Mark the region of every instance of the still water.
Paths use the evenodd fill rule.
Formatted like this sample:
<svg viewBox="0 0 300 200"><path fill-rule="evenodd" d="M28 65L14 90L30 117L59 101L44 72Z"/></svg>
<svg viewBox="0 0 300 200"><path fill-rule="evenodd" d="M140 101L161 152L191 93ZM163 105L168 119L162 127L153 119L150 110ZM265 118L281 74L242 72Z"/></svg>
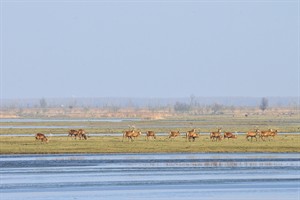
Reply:
<svg viewBox="0 0 300 200"><path fill-rule="evenodd" d="M93 118L95 119L91 118L85 119L86 118L80 119L69 119L71 118L63 119L58 119L40 118L2 118L1 117L0 122L39 122L114 122L133 121L141 121L141 119L137 118Z"/></svg>
<svg viewBox="0 0 300 200"><path fill-rule="evenodd" d="M279 153L234 153L230 154L209 153L182 154L72 154L50 155L0 155L0 200L14 199L47 200L53 199L60 200L72 199L87 200L106 199L113 200L126 199L130 200L137 199L170 199L174 200L215 199L236 199L293 200L300 200L300 154L294 153L283 154Z"/></svg>

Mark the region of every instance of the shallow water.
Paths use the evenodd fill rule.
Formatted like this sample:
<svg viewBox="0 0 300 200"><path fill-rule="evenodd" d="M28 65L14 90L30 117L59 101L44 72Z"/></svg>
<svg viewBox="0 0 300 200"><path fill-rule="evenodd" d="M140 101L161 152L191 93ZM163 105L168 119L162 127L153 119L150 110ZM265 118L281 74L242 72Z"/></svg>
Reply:
<svg viewBox="0 0 300 200"><path fill-rule="evenodd" d="M299 171L300 155L295 153L284 154L280 153L234 153L230 154L206 153L180 154L72 154L50 155L0 155L0 181L1 200L12 199L23 199L30 198L30 200L45 199L56 199L60 200L71 199L144 199L189 199L262 199L283 200L281 199L299 200L300 182Z"/></svg>
<svg viewBox="0 0 300 200"><path fill-rule="evenodd" d="M0 121L3 122L113 122L132 121L139 121L142 119L136 118L100 118L90 119L92 118L87 119L83 118L84 119L69 119L71 118L64 119L60 119L42 118L21 118L2 118Z"/></svg>

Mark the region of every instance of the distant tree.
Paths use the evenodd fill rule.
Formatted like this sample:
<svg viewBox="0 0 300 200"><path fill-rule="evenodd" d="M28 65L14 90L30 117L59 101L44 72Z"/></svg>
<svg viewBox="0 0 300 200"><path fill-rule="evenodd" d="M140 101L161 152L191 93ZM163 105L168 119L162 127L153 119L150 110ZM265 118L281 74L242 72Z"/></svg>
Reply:
<svg viewBox="0 0 300 200"><path fill-rule="evenodd" d="M259 108L263 111L265 111L267 109L268 105L268 99L265 97L264 96L261 100L261 102Z"/></svg>
<svg viewBox="0 0 300 200"><path fill-rule="evenodd" d="M39 104L40 102L40 107L42 108L46 108L47 107L47 103L45 98L41 98L43 99L40 99Z"/></svg>
<svg viewBox="0 0 300 200"><path fill-rule="evenodd" d="M219 114L222 109L223 109L223 105L222 105L218 103L214 103L211 107L211 108L213 112L213 114Z"/></svg>
<svg viewBox="0 0 300 200"><path fill-rule="evenodd" d="M186 103L176 102L174 106L174 110L177 112L186 112L190 110L190 105Z"/></svg>
<svg viewBox="0 0 300 200"><path fill-rule="evenodd" d="M195 107L196 105L196 96L192 94L190 97L190 107L191 109Z"/></svg>

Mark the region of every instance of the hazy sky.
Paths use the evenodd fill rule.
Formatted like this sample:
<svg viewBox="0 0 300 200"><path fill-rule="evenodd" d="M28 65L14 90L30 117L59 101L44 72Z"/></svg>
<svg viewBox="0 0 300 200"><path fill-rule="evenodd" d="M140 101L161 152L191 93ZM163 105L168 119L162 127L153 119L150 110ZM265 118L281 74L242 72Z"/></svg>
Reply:
<svg viewBox="0 0 300 200"><path fill-rule="evenodd" d="M249 96L253 97L272 96L299 96L299 0L261 0L212 1L190 0L166 1L155 0L109 1L93 0L83 1L33 0L29 1L1 0L1 98L79 97L188 97L192 94L196 96Z"/></svg>

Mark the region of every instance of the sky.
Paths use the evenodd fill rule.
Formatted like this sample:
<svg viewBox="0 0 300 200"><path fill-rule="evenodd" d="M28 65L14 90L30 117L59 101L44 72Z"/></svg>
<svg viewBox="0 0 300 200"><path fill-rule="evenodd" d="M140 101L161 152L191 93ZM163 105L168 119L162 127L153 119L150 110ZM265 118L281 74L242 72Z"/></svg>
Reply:
<svg viewBox="0 0 300 200"><path fill-rule="evenodd" d="M90 0L86 1L78 0L39 0L1 0L1 99L22 98L108 97L130 97L165 98L197 96L209 96L213 97L226 96L232 97L241 96L253 97L276 96L299 96L299 0L214 0L210 1L202 0L163 0L132 0L118 1Z"/></svg>

